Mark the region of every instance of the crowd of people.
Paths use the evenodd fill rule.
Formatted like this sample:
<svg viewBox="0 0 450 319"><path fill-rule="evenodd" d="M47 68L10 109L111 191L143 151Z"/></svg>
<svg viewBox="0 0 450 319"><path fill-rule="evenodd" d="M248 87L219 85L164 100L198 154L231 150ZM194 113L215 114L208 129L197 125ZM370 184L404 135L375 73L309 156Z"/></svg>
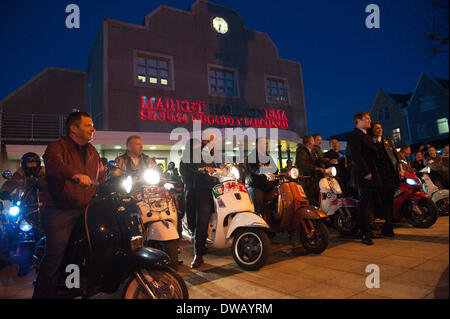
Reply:
<svg viewBox="0 0 450 319"><path fill-rule="evenodd" d="M110 177L122 174L133 175L146 168L159 168L166 178L179 182L184 189L179 210L186 215L187 225L193 235L195 255L191 264L192 269L202 265L205 253L209 219L214 210L211 190L219 182L211 174L219 164L212 161L195 161L193 157L200 151L202 155L214 157L214 137L207 141L189 139L179 166L179 173L172 161L165 172L152 158L144 154L142 138L134 134L126 140L126 152L115 159L114 169L109 170L95 148L90 144L95 130L90 115L84 112L73 112L66 119L66 136L50 144L43 155L45 170L37 154L29 153L23 156L21 168L2 187L0 195L4 200L16 188L25 186L30 177L39 177L43 204L42 227L47 237L46 253L37 278L33 298L54 298L56 291L56 280L69 237L76 223L83 215L85 207L92 199L97 191L92 182L104 182ZM339 142L335 139L330 139L330 151L322 153L322 137L306 135L298 145L294 164L290 158L282 172L289 171L295 164L301 175L309 177L300 181L311 203L317 206L319 197L319 180L327 167L335 166L338 178L345 192L352 193L359 197L358 216L359 235L364 244L373 245L372 239L382 236L395 236L391 221L394 193L403 177L402 161L409 163L416 171L431 165L439 172L447 170L447 181L441 173L436 178L443 185L448 185L448 145L441 156L437 156L435 148L426 144L414 153L414 159L410 164L411 148L404 146L398 153L392 140L383 137L383 129L380 123L371 122L370 113L358 112L354 117L355 128L349 140L350 154L344 154L339 149ZM253 201L256 213L263 211L265 194L272 189L278 167L268 151L268 139L259 138L255 149L245 157L245 163L237 164L243 180ZM385 221L381 234L371 231L369 215L377 210Z"/></svg>

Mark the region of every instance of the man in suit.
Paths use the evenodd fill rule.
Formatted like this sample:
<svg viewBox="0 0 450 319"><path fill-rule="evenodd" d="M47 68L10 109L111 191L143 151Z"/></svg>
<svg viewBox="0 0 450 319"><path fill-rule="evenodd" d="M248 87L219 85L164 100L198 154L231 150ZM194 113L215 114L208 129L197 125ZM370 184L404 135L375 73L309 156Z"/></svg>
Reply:
<svg viewBox="0 0 450 319"><path fill-rule="evenodd" d="M357 112L354 117L355 128L351 135L349 141L353 165L353 176L360 195L360 199L358 205L358 221L363 244L373 245L372 239L377 237L369 230L369 215L374 207L374 203L377 198L376 189L381 186L381 180L377 168L377 149L367 131L371 126L371 120L369 112Z"/></svg>

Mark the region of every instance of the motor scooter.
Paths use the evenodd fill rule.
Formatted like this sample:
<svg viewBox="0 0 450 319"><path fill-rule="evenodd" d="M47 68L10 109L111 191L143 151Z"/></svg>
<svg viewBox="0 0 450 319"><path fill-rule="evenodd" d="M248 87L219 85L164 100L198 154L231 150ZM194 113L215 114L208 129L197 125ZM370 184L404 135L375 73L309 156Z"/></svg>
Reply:
<svg viewBox="0 0 450 319"><path fill-rule="evenodd" d="M335 167L329 167L324 171L325 176L319 182L320 193L319 202L319 206L320 210L326 212L330 218L333 225L338 232L344 235L353 235L357 230L357 214L358 204L357 200L351 197L344 197L342 190L338 181L335 177L337 172Z"/></svg>
<svg viewBox="0 0 450 319"><path fill-rule="evenodd" d="M89 298L99 293L111 294L126 299L184 299L189 297L186 285L182 278L169 266L170 260L168 255L157 249L144 247L143 226L137 209L136 202L130 194L132 187L132 179L129 175L125 180L116 178L111 179L108 183L98 185L98 193L89 205L85 208L83 216L75 227L67 246L58 283L58 295L63 298L73 298L78 297ZM45 248L45 237L43 237L35 252L36 259L41 261ZM71 274L78 274L78 280L67 277ZM73 272L67 273L67 268ZM79 286L74 285L78 281Z"/></svg>
<svg viewBox="0 0 450 319"><path fill-rule="evenodd" d="M231 246L231 250L233 258L240 267L246 270L257 270L266 264L270 254L270 242L266 232L269 230L268 224L260 217L255 212L253 203L246 188L242 183L238 182L240 176L237 168L231 165L227 165L222 168L215 168L211 175L217 177L219 182L212 190L212 195L215 209L210 218L208 230L208 235L206 243L207 247L222 248L227 248ZM183 237L189 240L193 240L193 236L187 226L186 215L183 219ZM205 170L200 167L200 171Z"/></svg>
<svg viewBox="0 0 450 319"><path fill-rule="evenodd" d="M329 235L327 227L325 223L328 218L328 215L310 204L302 187L297 181L299 178L310 178L306 176L300 176L297 168L293 167L288 173L280 173L276 175L276 183L272 191L265 194L263 216L264 219L270 227L271 232L288 232L291 234L292 244L295 248L296 237L300 236L300 241L304 247L308 252L318 254L322 252L327 248Z"/></svg>
<svg viewBox="0 0 450 319"><path fill-rule="evenodd" d="M432 200L430 196L424 193L420 180L415 174L409 164L402 160L401 164L403 168L404 177L394 195L394 204L392 217L392 221L396 222L400 221L403 217L407 219L410 224L418 228L427 228L434 224L438 217L438 208Z"/></svg>
<svg viewBox="0 0 450 319"><path fill-rule="evenodd" d="M422 184L423 189L425 193L429 195L438 208L440 215L445 216L449 215L449 189L441 189L434 184L430 176L431 168L428 166L418 172L418 176L420 177Z"/></svg>
<svg viewBox="0 0 450 319"><path fill-rule="evenodd" d="M33 262L33 253L35 245L41 236L40 225L40 212L42 204L39 199L38 182L36 178L29 178L26 189L19 192L10 199L12 203L8 210L7 214L2 214L1 231L2 246L3 254L7 257L11 258L12 262L18 264L18 276L25 276L32 270ZM13 176L10 171L4 171L2 175L5 179L9 179Z"/></svg>

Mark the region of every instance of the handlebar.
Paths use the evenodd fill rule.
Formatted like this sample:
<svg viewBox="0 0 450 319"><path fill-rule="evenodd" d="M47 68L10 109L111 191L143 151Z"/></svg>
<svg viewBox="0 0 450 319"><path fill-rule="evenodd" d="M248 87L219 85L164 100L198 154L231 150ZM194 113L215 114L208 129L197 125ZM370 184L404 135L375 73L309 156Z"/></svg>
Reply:
<svg viewBox="0 0 450 319"><path fill-rule="evenodd" d="M100 186L100 183L98 181L94 181L91 179L92 186ZM76 184L79 184L80 182L81 181L77 178L73 178L75 179L72 179L72 182Z"/></svg>

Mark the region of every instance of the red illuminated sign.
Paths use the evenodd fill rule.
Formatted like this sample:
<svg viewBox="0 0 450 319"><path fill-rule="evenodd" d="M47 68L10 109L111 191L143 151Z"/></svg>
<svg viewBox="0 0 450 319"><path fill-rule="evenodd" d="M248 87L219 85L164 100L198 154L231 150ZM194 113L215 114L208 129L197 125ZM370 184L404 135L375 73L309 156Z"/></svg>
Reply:
<svg viewBox="0 0 450 319"><path fill-rule="evenodd" d="M197 120L206 125L234 127L236 126L243 127L278 128L284 129L288 129L288 121L285 110L275 109L242 108L230 106L210 105L199 101L181 100L157 97L153 97L149 99L145 96L141 96L141 120L156 121L179 123L190 123Z"/></svg>

